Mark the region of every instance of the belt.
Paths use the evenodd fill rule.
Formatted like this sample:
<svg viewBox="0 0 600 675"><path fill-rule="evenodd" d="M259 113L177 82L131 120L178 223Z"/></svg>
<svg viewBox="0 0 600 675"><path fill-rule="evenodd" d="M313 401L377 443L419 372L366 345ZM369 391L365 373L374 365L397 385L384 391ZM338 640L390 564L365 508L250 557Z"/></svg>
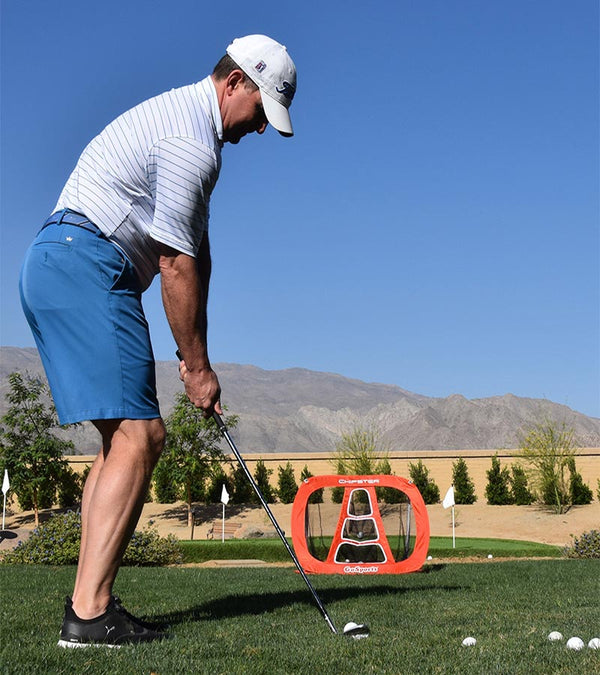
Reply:
<svg viewBox="0 0 600 675"><path fill-rule="evenodd" d="M64 209L53 214L46 220L41 229L43 229L54 224L68 224L80 227L94 233L100 232L99 228L87 218L83 215L69 209Z"/></svg>

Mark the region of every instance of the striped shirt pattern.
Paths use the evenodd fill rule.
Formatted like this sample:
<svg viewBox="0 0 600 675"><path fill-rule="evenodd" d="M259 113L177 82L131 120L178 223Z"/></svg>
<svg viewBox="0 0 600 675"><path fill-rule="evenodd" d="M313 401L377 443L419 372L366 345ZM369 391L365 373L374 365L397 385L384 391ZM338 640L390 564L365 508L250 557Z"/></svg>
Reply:
<svg viewBox="0 0 600 675"><path fill-rule="evenodd" d="M121 115L92 140L82 153L58 200L55 210L69 208L85 215L112 241L120 247L132 262L145 290L159 270L158 241L195 258L204 232L208 229L210 197L221 168L222 124L216 92L211 77L198 83L172 90L144 102Z"/></svg>

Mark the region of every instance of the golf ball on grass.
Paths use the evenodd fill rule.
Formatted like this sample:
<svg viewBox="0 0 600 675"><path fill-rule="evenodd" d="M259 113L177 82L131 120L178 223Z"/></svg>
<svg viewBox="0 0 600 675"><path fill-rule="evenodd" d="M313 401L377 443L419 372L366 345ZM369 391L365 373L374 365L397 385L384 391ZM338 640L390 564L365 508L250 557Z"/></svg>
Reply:
<svg viewBox="0 0 600 675"><path fill-rule="evenodd" d="M582 639L578 637L572 637L567 641L566 646L569 649L578 651L584 648L584 643Z"/></svg>
<svg viewBox="0 0 600 675"><path fill-rule="evenodd" d="M366 638L369 636L369 631L368 627L364 624L358 624L354 622L349 622L344 626L343 633L349 636L356 640Z"/></svg>
<svg viewBox="0 0 600 675"><path fill-rule="evenodd" d="M588 648L596 650L600 649L600 638L596 637L590 640L588 644Z"/></svg>
<svg viewBox="0 0 600 675"><path fill-rule="evenodd" d="M469 647L471 646L475 646L477 642L475 638L470 636L468 637L467 637L462 641L462 645L465 646Z"/></svg>
<svg viewBox="0 0 600 675"><path fill-rule="evenodd" d="M552 642L557 641L563 640L563 636L560 632L556 631L551 631L548 636L548 640Z"/></svg>

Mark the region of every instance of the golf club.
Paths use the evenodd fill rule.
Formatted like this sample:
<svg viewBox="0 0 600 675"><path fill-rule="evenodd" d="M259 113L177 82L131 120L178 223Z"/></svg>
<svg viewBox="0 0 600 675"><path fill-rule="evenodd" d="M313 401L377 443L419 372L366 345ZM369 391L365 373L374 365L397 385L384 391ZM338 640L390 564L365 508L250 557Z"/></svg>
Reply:
<svg viewBox="0 0 600 675"><path fill-rule="evenodd" d="M236 446L221 416L214 411L212 416L220 431L227 442L273 525L278 535L312 595L315 602L331 631L335 634L339 633L317 593L299 562L297 557L287 540L276 519L263 496L258 486ZM356 639L368 637L370 630L366 624L357 624L349 621L344 628L343 634ZM181 354L177 351L177 357L182 361Z"/></svg>

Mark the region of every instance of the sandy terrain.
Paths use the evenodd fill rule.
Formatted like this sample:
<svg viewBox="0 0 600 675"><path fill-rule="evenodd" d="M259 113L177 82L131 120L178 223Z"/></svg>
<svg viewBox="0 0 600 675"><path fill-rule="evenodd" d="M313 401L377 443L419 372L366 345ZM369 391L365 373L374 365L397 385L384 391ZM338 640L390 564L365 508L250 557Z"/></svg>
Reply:
<svg viewBox="0 0 600 675"><path fill-rule="evenodd" d="M566 514L558 515L537 506L522 507L514 506L490 506L486 504L455 506L456 537L483 537L525 540L558 545L570 544L571 535L578 535L588 530L600 528L600 504L595 502L589 505L571 508ZM160 505L150 503L145 506L140 525L152 521L162 534L172 533L179 539L190 539L190 529L187 525L187 511L184 504ZM269 519L260 506L242 509L230 504L226 508L226 522L238 522L242 525L238 532L243 535L253 528L268 534L274 534ZM445 510L441 505L428 506L428 511L432 536L452 536L451 509ZM194 539L205 539L213 520L222 521L222 505L201 508L197 516L194 534ZM273 504L271 508L281 527L287 534L291 534L290 518L291 505ZM322 505L323 520L333 529L339 515L339 505ZM219 528L216 538L220 536Z"/></svg>
<svg viewBox="0 0 600 675"><path fill-rule="evenodd" d="M594 500L590 505L571 508L566 514L556 515L549 510L538 506L490 506L485 503L486 472L490 468L493 451L482 450L423 452L390 457L393 473L408 477L408 464L421 458L439 487L442 498L451 482L452 464L459 455L465 459L479 500L475 505L456 506L456 537L484 537L526 540L557 545L569 544L572 536L594 529L600 529L600 504L595 496L600 475L600 449L582 449L577 458L577 468L584 480L594 490ZM182 503L167 505L148 503L144 508L139 528L152 521L163 535L171 533L180 539L190 539L186 507ZM271 480L275 483L277 468L291 459L297 478L305 464L315 476L333 473L329 456L315 453L309 456L280 455L268 454L262 456L273 473ZM229 504L226 508L226 520L242 523L237 536L244 536L251 528L274 534L267 516L261 507L242 508ZM427 507L432 536L451 536L451 509L446 510L440 504ZM217 504L198 508L194 535L194 539L205 539L213 520L222 518L222 505ZM22 530L24 534L34 526L32 512L22 512L7 516L6 527ZM290 519L291 505L273 504L272 509L281 527L286 533L291 534ZM333 529L339 515L339 506L328 504L322 507L323 520L328 528ZM506 450L498 452L503 467L518 459L513 451ZM81 471L94 457L73 457L73 467ZM245 457L251 472L259 456L249 455ZM8 546L10 542L4 541L0 547Z"/></svg>

